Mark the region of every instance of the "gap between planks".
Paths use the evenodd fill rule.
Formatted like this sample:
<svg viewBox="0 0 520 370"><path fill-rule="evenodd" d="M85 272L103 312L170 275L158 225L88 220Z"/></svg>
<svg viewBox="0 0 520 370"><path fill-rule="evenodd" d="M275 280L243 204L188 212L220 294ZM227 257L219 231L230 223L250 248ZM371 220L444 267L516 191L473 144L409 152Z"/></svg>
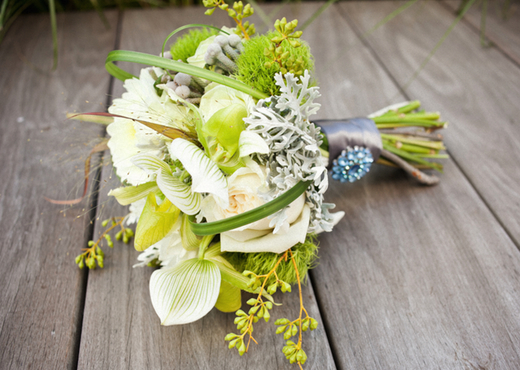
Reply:
<svg viewBox="0 0 520 370"><path fill-rule="evenodd" d="M87 234L87 241L96 239L94 235L100 195L100 187L103 164L107 151L96 153L93 157L92 163L96 169L89 179L91 184L90 187L89 199L92 198L89 207L90 209L88 217L91 221L89 224ZM84 266L84 272L82 276L82 282L81 299L79 305L79 314L77 327L78 329L76 333L73 358L74 369L77 369L79 364L79 355L81 347L81 337L83 329L83 323L89 277L89 269ZM117 50L120 46L123 12L124 11L118 10L117 14L115 32L115 36L113 49ZM107 73L109 80L105 105L105 113L112 102L115 78ZM105 128L100 136L106 139L107 132Z"/></svg>

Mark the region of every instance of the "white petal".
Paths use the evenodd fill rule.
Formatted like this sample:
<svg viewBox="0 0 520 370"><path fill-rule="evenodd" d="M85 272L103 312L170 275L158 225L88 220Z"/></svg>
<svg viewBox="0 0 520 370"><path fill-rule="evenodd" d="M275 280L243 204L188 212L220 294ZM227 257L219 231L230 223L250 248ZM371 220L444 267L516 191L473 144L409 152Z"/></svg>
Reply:
<svg viewBox="0 0 520 370"><path fill-rule="evenodd" d="M163 161L154 156L147 154L141 154L143 155L138 155L133 158L132 162L147 173L151 175L156 174L161 170L163 170L167 172L171 172L169 166Z"/></svg>
<svg viewBox="0 0 520 370"><path fill-rule="evenodd" d="M298 243L304 242L306 237L309 224L310 214L310 209L308 205L305 205L302 213L297 221L291 225L287 233L283 234L275 234L271 233L261 237L257 237L249 240L240 241L232 237L227 233L222 233L221 236L221 251L252 253L255 252L265 252L282 253Z"/></svg>
<svg viewBox="0 0 520 370"><path fill-rule="evenodd" d="M240 157L248 156L254 153L269 154L269 148L266 142L261 136L256 133L249 131L245 130L241 132L239 140L239 149Z"/></svg>
<svg viewBox="0 0 520 370"><path fill-rule="evenodd" d="M161 321L161 325L178 325L193 322L205 316L214 306L218 298L221 281L221 275L217 266L211 261L196 258L184 261L171 268L163 268L155 271L152 275L150 281L150 291L152 304Z"/></svg>
<svg viewBox="0 0 520 370"><path fill-rule="evenodd" d="M159 188L170 201L183 212L189 215L194 215L200 210L201 202L201 195L197 193L192 192L191 188L186 184L170 174L170 173L164 171L160 171L157 176L157 184Z"/></svg>
<svg viewBox="0 0 520 370"><path fill-rule="evenodd" d="M134 145L136 132L135 131L133 121L119 118L115 118L113 123L110 124L107 128L107 132L111 137L108 143L108 147L110 148L112 159L117 174L121 179L121 180L133 185L139 185L150 181L150 176L141 169L134 165L131 160L133 157L139 154L140 150Z"/></svg>
<svg viewBox="0 0 520 370"><path fill-rule="evenodd" d="M179 159L192 178L192 188L194 192L201 193L210 193L221 199L227 205L229 201L228 197L227 182L225 175L211 159L199 148L194 144L186 140L178 138L171 143L170 149L170 153L178 159Z"/></svg>

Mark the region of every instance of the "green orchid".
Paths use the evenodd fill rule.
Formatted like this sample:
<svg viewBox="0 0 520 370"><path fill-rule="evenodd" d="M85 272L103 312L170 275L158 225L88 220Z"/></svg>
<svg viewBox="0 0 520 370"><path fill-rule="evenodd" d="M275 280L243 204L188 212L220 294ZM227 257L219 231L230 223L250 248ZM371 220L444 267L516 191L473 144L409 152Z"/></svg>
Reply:
<svg viewBox="0 0 520 370"><path fill-rule="evenodd" d="M243 105L239 104L233 104L221 109L211 116L209 120L200 127L199 137L204 137L203 144L210 158L227 174L231 174L237 169L244 166L244 163L240 160L239 145L240 134L245 130L245 125L243 120L247 115L247 111Z"/></svg>

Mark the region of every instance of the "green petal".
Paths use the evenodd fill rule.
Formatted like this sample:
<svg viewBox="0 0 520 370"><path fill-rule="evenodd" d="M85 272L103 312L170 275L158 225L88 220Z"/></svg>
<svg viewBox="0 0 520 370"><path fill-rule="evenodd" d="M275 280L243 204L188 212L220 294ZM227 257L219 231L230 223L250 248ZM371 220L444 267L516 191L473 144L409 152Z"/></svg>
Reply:
<svg viewBox="0 0 520 370"><path fill-rule="evenodd" d="M152 304L161 321L161 325L177 325L193 322L205 316L214 306L218 299L221 282L219 268L211 261L196 258L181 262L173 267L168 267L157 270L152 274L150 281L150 291Z"/></svg>
<svg viewBox="0 0 520 370"><path fill-rule="evenodd" d="M169 233L176 222L179 216L180 211L167 198L162 204L158 206L156 201L156 197L154 193L150 193L137 225L134 245L137 251L142 251L161 240Z"/></svg>
<svg viewBox="0 0 520 370"><path fill-rule="evenodd" d="M218 298L215 307L219 310L223 312L234 312L241 308L241 290L225 281L222 281Z"/></svg>
<svg viewBox="0 0 520 370"><path fill-rule="evenodd" d="M171 144L170 149L170 153L178 159L179 159L192 178L192 191L199 193L210 193L221 199L226 203L228 202L228 194L226 177L213 161L211 161L203 151L195 145L184 139L175 139Z"/></svg>
<svg viewBox="0 0 520 370"><path fill-rule="evenodd" d="M110 196L114 196L119 203L124 206L135 202L145 197L150 193L158 190L157 184L154 182L149 182L136 186L132 186L122 187L111 190L108 194Z"/></svg>

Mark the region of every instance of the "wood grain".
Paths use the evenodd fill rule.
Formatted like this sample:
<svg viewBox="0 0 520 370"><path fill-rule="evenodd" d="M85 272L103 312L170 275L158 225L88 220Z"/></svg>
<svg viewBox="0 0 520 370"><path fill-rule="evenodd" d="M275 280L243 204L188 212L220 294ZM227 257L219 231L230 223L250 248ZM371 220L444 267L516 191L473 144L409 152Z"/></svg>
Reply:
<svg viewBox="0 0 520 370"><path fill-rule="evenodd" d="M52 59L52 41L48 15L32 15L19 17L0 47L0 112L0 150L2 161L0 168L0 233L1 237L0 282L2 293L0 297L0 361L2 369L51 369L74 368L76 364L83 296L86 274L75 266L74 257L86 244L89 221L85 215L88 199L79 206L71 209L45 202L44 196L61 199L71 199L82 192L83 162L90 149L88 143L98 137L104 129L96 126L65 121L65 113L76 110L97 110L97 103L104 103L109 80L99 66L116 39L114 30L106 30L95 13L58 15L59 43L59 62L57 71L51 73ZM106 12L108 19L115 20L115 12Z"/></svg>
<svg viewBox="0 0 520 370"><path fill-rule="evenodd" d="M448 162L440 185L430 188L416 186L397 169L377 167L364 179L352 185L332 183L327 196L347 215L332 232L321 236L320 264L311 274L338 368L346 369L401 369L516 368L520 367L519 253L515 245L468 181L453 162ZM361 82L359 90L367 89L371 97L363 102L365 113L378 109L387 97L403 98L382 68L400 71L434 37L429 22L442 25L451 20L442 18L429 1L425 3L422 17L407 11L396 20L397 26L386 28L369 39L376 55L357 41L352 28L339 17L339 13L364 25L364 30L389 14L398 5L381 2L376 6L372 3L343 3L328 10L303 34L313 49L319 74L335 74L335 83L322 85L322 90L329 89L328 95L346 103L333 105L326 100L327 114L333 117L359 115L357 107L351 112L347 96L339 92L342 79L354 77ZM481 102L495 99L495 88L505 95L505 88L516 91L508 82L504 88L485 76L485 88L471 83L472 90L459 87L456 95L450 95L451 87L460 86L464 77L449 71L451 79L441 78L439 62L432 61L437 74L426 68L410 88L414 98L422 100L428 109L436 109L466 121L478 126L461 136L462 129L454 125L445 133L456 158L468 166L470 153L463 153L477 136L476 131L483 135L482 125L468 107L457 111L454 107L465 106L476 89L480 92ZM514 141L508 128L494 132L497 142ZM443 69L462 71L464 59L450 60ZM513 116L516 109L508 98L501 106L506 115ZM492 54L500 67L508 66L515 79L515 71L504 57ZM332 50L338 53L325 71L319 71ZM493 191L492 184L480 181L478 191ZM498 114L497 109L487 106L471 107L481 113L487 108ZM470 54L476 64L488 57ZM514 190L507 190L512 203L518 198ZM473 163L483 160L472 148ZM409 24L412 20L418 23L413 29ZM518 186L508 179L508 186ZM423 83L437 80L436 85ZM460 37L458 31L449 37ZM467 68L476 75L480 71ZM500 177L507 174L507 165Z"/></svg>
<svg viewBox="0 0 520 370"><path fill-rule="evenodd" d="M422 99L425 109L441 111L443 117L451 123L446 140L449 150L455 160L514 240L520 246L520 220L517 216L520 211L520 134L518 98L520 94L520 71L518 66L496 49L484 49L479 46L478 34L461 22L419 75L406 89L409 97ZM377 56L400 85L404 86L452 22L454 16L441 5L434 2L427 2L410 8L392 22L387 23L367 39ZM341 7L343 13L363 32L377 21L398 7L399 3L383 2L377 7L365 8L359 3L346 4Z"/></svg>
<svg viewBox="0 0 520 370"><path fill-rule="evenodd" d="M485 19L485 32L487 40L492 42L491 47L496 47L501 50L520 66L520 3L516 2L510 2L510 7L504 16L501 2L489 2ZM483 3L477 3L470 8L464 18L471 24L476 32L480 32L481 18L483 7ZM459 6L460 2L452 0L443 2L453 13Z"/></svg>
<svg viewBox="0 0 520 370"><path fill-rule="evenodd" d="M224 338L227 333L235 331L234 314L224 314L214 309L203 319L191 324L179 326L162 327L150 301L148 284L152 270L148 268L132 268L138 254L133 248L116 243L113 251L106 255L105 269L89 273L79 364L79 369L157 369L161 368L180 369L285 369L293 368L285 358L281 351L284 344L283 338L274 334L274 320L280 317L291 317L297 315L299 305L297 292L283 296L278 293L276 300L282 302L284 306L273 308L271 321L267 324L258 322L255 332L260 345L252 345L249 352L241 358L234 350L229 350ZM125 13L120 48L158 54L165 36L175 28L188 23L212 22L217 25L229 24L226 17L219 17L217 11L211 18L203 16L203 8L172 9L145 11L130 11ZM323 324L312 333L305 333L304 346L309 359L306 365L307 369L328 369L335 368ZM102 183L106 185L100 199L99 219L126 214L126 210L104 195L108 189L118 186L118 181L112 175L112 169L107 165L103 171ZM304 289L306 307L310 315L321 321L311 284ZM121 84L116 84L114 97L122 94ZM127 70L137 73L137 66L128 66ZM99 220L96 224L96 234L100 232Z"/></svg>

